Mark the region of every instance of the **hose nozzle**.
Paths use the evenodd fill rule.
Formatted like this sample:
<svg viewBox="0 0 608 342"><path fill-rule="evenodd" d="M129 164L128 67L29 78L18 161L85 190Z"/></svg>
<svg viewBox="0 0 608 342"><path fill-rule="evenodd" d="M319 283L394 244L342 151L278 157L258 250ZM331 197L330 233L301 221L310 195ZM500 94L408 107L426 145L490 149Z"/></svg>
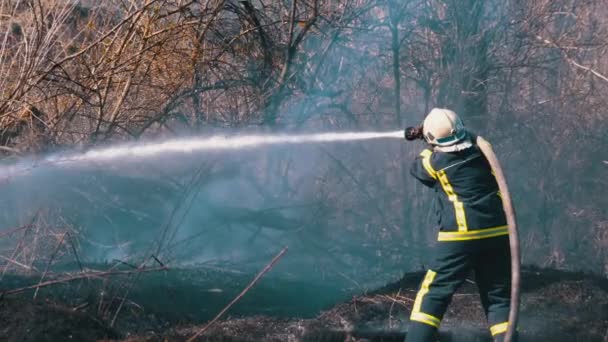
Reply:
<svg viewBox="0 0 608 342"><path fill-rule="evenodd" d="M422 126L418 126L416 127L409 127L405 128L404 132L404 136L406 140L411 141L421 139L423 139L423 131Z"/></svg>

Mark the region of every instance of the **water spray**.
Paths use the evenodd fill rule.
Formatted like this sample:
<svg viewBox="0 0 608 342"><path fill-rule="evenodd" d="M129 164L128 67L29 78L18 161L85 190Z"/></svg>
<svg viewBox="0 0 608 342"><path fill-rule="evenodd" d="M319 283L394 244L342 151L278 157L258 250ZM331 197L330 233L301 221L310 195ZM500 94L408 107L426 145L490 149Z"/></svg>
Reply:
<svg viewBox="0 0 608 342"><path fill-rule="evenodd" d="M374 139L393 138L403 139L404 135L403 130L386 132L335 132L311 134L288 135L284 134L274 135L262 135L218 136L174 139L159 142L137 143L110 147L96 148L80 153L64 153L48 156L38 160L26 162L0 168L0 178L6 178L17 175L37 167L64 164L72 165L85 162L94 162L119 160L127 158L145 158L172 153L190 153L207 151L238 150L273 145L316 143L357 141Z"/></svg>

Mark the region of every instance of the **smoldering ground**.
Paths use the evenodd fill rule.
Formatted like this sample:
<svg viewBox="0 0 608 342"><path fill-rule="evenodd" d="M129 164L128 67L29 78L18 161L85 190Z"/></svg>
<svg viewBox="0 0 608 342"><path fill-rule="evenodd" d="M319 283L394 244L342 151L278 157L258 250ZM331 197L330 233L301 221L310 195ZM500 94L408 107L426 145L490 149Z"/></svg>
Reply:
<svg viewBox="0 0 608 342"><path fill-rule="evenodd" d="M419 272L404 275L400 281L338 303L327 301L319 314L318 300L330 289L276 279L261 282L233 310L231 315L211 328L204 336L204 341L343 341L347 339L358 341L402 341L418 283L424 274ZM237 274L224 270L220 273L174 270L164 275L152 274L141 279L142 283L130 295L131 301L112 330L83 313L95 312L95 308L72 310L52 309L55 318L49 320L47 306L7 297L0 304L4 308L0 313L8 324L6 329L0 332L8 340L33 340L43 335L61 339L69 336L83 336L83 340L95 340L101 338L115 338L122 333L130 336L126 341L184 341L202 327L189 321L206 320L216 314L241 288L234 287L244 280ZM581 274L531 268L524 268L521 319L519 327L520 341L603 341L608 324L605 319L608 307L608 285L604 279ZM467 281L457 292L443 321L440 333L441 341L490 341L476 287ZM46 292L45 296L52 300L62 298L64 303L73 300L78 287L73 286L65 290L66 297L57 292ZM60 329L56 324L59 317L71 329ZM298 296L307 297L308 307L297 301ZM216 287L206 287L210 281ZM146 310L140 310L139 305L145 306ZM181 313L172 310L180 307ZM13 310L19 304L21 309ZM74 322L80 322L76 328Z"/></svg>

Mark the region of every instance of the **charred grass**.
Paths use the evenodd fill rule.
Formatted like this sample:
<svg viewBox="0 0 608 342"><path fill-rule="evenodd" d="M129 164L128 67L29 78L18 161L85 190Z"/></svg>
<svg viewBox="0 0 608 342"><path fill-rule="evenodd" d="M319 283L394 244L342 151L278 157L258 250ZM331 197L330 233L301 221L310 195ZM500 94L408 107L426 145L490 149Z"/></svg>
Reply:
<svg viewBox="0 0 608 342"><path fill-rule="evenodd" d="M103 284L94 280L46 289L33 301L31 293L3 297L0 303L0 340L13 341L79 341L112 340L137 341L184 341L191 336L245 285L251 275L204 270L178 270L143 276L133 288L113 327L109 327L111 315L103 315L99 310L99 290ZM400 280L368 293L356 295L338 303L330 299L345 295L327 287L312 286L292 281L267 280L255 288L221 320L207 331L199 341L402 341L406 333L408 317L422 273L409 273ZM608 279L586 274L525 267L523 274L519 332L521 341L605 341L608 333ZM475 284L469 280L456 294L442 323L440 341L490 341ZM33 281L24 277L13 276L3 280L2 287L6 288ZM120 301L118 296L113 304L108 300L106 311L114 313Z"/></svg>

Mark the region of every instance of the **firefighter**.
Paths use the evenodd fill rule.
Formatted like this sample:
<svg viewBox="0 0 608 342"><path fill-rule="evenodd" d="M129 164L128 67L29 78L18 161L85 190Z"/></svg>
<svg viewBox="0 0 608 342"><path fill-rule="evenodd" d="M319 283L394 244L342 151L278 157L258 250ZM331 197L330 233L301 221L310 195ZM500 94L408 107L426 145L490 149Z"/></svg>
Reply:
<svg viewBox="0 0 608 342"><path fill-rule="evenodd" d="M421 128L407 128L405 137L409 140L422 137L429 146L421 152L412 165L411 174L423 184L435 190L438 233L437 241L432 248L433 259L427 272L422 281L412 309L406 342L436 341L438 328L453 295L473 269L490 332L495 341L502 341L508 325L510 298L511 270L508 228L498 185L487 160L476 144L476 137L466 130L462 121L455 112L447 109L435 108L426 117Z"/></svg>

